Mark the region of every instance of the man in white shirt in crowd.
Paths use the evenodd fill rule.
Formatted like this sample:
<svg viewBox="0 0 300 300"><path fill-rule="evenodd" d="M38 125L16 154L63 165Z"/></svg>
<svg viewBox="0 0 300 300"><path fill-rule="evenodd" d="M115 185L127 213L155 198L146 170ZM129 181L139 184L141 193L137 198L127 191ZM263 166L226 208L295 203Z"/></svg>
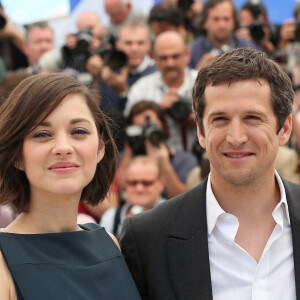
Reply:
<svg viewBox="0 0 300 300"><path fill-rule="evenodd" d="M279 146L285 144L289 139L291 131L291 115L294 95L291 82L285 72L262 52L248 48L241 48L226 53L199 71L193 91L193 106L197 127L199 143L206 149L211 171L208 179L192 190L166 202L150 211L125 220L121 237L122 251L143 299L186 299L225 300L258 299L263 300L300 299L300 204L299 200L300 186L281 178L275 170L274 162Z"/></svg>
<svg viewBox="0 0 300 300"><path fill-rule="evenodd" d="M179 150L191 150L196 136L196 127L193 118L193 114L190 110L192 101L192 88L198 72L187 67L190 57L190 53L181 34L175 31L166 31L158 35L154 43L153 52L153 58L158 69L159 70L140 79L133 84L129 90L124 113L126 117L134 104L142 100L149 100L158 103L167 114L167 121L170 132L170 137L168 141L168 145Z"/></svg>

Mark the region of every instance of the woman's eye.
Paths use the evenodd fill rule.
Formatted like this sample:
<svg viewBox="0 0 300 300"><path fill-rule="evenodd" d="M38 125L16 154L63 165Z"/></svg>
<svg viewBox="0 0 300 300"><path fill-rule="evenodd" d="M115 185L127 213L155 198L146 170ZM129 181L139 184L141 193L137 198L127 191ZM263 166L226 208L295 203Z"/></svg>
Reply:
<svg viewBox="0 0 300 300"><path fill-rule="evenodd" d="M33 137L36 138L42 138L51 137L51 133L50 133L46 131L40 131L35 133L34 133Z"/></svg>
<svg viewBox="0 0 300 300"><path fill-rule="evenodd" d="M74 130L73 130L72 134L75 135L73 134L78 135L84 135L89 134L89 131L85 129L79 128Z"/></svg>

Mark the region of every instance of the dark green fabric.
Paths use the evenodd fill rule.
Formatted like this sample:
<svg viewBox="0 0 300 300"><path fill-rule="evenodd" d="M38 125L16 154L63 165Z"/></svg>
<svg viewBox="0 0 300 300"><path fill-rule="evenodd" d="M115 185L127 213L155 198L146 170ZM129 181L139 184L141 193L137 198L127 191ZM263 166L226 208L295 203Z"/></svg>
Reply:
<svg viewBox="0 0 300 300"><path fill-rule="evenodd" d="M0 247L13 277L18 293L18 299L31 300L79 300L108 299L112 300L123 299L134 300L140 298L134 284L121 253L104 229L95 224L80 225L85 230L74 232L39 234L15 234L0 232Z"/></svg>

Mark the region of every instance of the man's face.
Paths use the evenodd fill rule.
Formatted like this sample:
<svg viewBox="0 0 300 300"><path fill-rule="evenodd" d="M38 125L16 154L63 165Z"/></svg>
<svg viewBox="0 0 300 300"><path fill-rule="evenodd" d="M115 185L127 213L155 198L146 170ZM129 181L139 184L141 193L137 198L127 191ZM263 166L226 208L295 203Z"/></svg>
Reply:
<svg viewBox="0 0 300 300"><path fill-rule="evenodd" d="M125 185L127 198L129 202L133 205L139 205L144 207L147 209L153 208L156 205L158 198L162 192L164 187L164 182L162 178L159 178L159 171L157 165L153 162L137 162L128 167L126 174Z"/></svg>
<svg viewBox="0 0 300 300"><path fill-rule="evenodd" d="M181 79L184 75L184 71L189 59L188 53L183 42L179 41L179 39L173 37L169 37L171 38L161 40L155 45L154 50L154 57L156 65L161 72L162 76L165 81L170 82L175 81Z"/></svg>
<svg viewBox="0 0 300 300"><path fill-rule="evenodd" d="M53 49L55 45L54 42L53 32L48 28L33 27L30 31L29 34L27 43L24 46L24 52L26 55L28 59L30 65L37 63L40 58L43 54L49 50Z"/></svg>
<svg viewBox="0 0 300 300"><path fill-rule="evenodd" d="M147 54L149 53L151 44L149 35L147 29L143 27L136 27L132 28L126 27L121 30L119 38L116 44L117 48L122 51L127 55L128 62L129 68L137 68L142 62Z"/></svg>
<svg viewBox="0 0 300 300"><path fill-rule="evenodd" d="M77 21L77 27L78 31L82 30L83 29L87 29L93 34L91 43L89 47L89 51L95 50L101 46L102 40L106 33L106 31L105 27L101 24L100 20L96 14L92 13L85 13L79 17Z"/></svg>
<svg viewBox="0 0 300 300"><path fill-rule="evenodd" d="M156 36L165 31L169 31L171 30L179 32L179 27L174 25L167 21L161 20L163 21L151 21L150 24L149 24L152 31Z"/></svg>
<svg viewBox="0 0 300 300"><path fill-rule="evenodd" d="M203 120L204 134L201 133L198 126L198 135L201 146L206 149L211 165L211 173L212 183L238 185L247 187L258 183L263 184L267 182L270 177L274 176L274 163L279 145L283 145L288 141L291 130L291 116L286 120L281 130L277 134L277 122L271 102L270 97L270 87L268 83L262 79L259 84L257 81L248 80L232 83L230 86L226 83L206 87L205 92L206 106L203 115Z"/></svg>
<svg viewBox="0 0 300 300"><path fill-rule="evenodd" d="M104 3L106 12L110 17L110 22L113 24L118 26L119 25L123 23L126 19L129 13L130 9L130 4L122 4L122 1L120 0L106 0Z"/></svg>
<svg viewBox="0 0 300 300"><path fill-rule="evenodd" d="M217 4L209 10L207 18L204 24L204 28L207 32L207 36L213 41L211 42L216 42L220 44L227 44L231 40L235 26L234 17L233 7L231 3L227 1Z"/></svg>
<svg viewBox="0 0 300 300"><path fill-rule="evenodd" d="M153 123L161 127L163 127L163 125L162 123L155 112L152 110L145 110L145 111L135 115L132 119L132 125L144 126L146 123L146 117L149 116L151 123Z"/></svg>

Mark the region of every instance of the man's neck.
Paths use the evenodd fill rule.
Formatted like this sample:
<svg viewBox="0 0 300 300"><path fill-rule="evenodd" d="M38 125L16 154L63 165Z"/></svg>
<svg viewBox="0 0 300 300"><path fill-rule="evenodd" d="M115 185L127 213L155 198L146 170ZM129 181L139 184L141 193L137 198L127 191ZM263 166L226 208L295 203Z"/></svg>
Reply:
<svg viewBox="0 0 300 300"><path fill-rule="evenodd" d="M167 80L164 78L163 77L163 81L168 88L177 88L181 87L184 81L184 73L181 77L176 80Z"/></svg>
<svg viewBox="0 0 300 300"><path fill-rule="evenodd" d="M249 218L252 219L263 219L266 214L270 214L274 209L280 200L280 192L278 184L274 174L267 180L262 180L252 183L254 184L235 185L228 182L224 179L214 178L213 173L211 177L212 190L219 204L225 212L235 215L240 220Z"/></svg>
<svg viewBox="0 0 300 300"><path fill-rule="evenodd" d="M229 39L223 40L221 41L209 36L208 37L214 47L218 49L225 45L227 45L231 43L233 37L227 38Z"/></svg>

